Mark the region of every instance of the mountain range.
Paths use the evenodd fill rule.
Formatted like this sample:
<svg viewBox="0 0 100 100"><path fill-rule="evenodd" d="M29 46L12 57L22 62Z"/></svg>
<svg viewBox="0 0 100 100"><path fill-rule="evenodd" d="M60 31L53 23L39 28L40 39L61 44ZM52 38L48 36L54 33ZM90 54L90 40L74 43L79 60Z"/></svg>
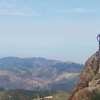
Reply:
<svg viewBox="0 0 100 100"><path fill-rule="evenodd" d="M33 90L41 89L58 90L71 90L76 83L79 77L78 77L80 72L83 68L83 66L84 65L71 62L65 62L56 60L52 60L44 58L39 57L27 58L10 57L0 58L0 88L11 89L16 89Z"/></svg>

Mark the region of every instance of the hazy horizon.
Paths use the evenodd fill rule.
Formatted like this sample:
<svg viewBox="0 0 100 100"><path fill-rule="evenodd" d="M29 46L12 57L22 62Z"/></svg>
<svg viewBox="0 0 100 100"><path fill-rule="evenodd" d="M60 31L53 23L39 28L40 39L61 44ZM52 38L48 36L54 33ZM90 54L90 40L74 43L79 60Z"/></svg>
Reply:
<svg viewBox="0 0 100 100"><path fill-rule="evenodd" d="M95 1L87 0L82 1L76 0L25 0L0 0L0 58L5 57L11 56L22 57L43 57L51 59L55 59L65 61L71 61L80 63L84 63L91 54L95 52L98 48L97 45L96 36L99 31L100 33L100 19L99 21L100 13L100 7L99 5L100 1L96 0Z"/></svg>

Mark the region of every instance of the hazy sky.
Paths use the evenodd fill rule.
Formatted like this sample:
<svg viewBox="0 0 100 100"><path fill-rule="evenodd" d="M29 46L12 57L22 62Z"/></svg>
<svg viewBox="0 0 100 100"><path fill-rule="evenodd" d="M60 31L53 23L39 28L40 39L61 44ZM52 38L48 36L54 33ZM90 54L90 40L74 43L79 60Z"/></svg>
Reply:
<svg viewBox="0 0 100 100"><path fill-rule="evenodd" d="M10 56L27 57L39 57L37 56L53 59L57 59L67 61L73 61L83 63L88 57L89 56L96 51L98 47L97 46L96 36L99 31L100 33L100 0L0 0L0 57Z"/></svg>

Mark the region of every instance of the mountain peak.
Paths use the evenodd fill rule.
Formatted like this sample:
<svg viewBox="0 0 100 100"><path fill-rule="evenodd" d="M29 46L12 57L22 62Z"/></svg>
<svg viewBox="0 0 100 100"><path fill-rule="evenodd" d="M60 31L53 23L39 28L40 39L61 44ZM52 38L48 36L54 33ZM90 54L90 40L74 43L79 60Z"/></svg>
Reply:
<svg viewBox="0 0 100 100"><path fill-rule="evenodd" d="M97 98L96 95L99 94L100 96L100 52L98 51L94 54L86 61L85 66L82 72L81 72L79 81L74 90L72 93L72 94L69 99L69 100L96 100L94 99L92 98ZM100 100L100 98L99 99L95 99L97 100Z"/></svg>

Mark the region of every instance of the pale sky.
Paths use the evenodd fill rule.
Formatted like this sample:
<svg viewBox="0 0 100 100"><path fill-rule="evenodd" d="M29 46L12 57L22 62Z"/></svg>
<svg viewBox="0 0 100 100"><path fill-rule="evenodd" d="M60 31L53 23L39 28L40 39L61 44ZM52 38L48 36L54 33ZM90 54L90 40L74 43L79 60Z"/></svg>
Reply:
<svg viewBox="0 0 100 100"><path fill-rule="evenodd" d="M65 61L72 61L76 62L83 63L87 60L88 57L98 49L97 45L96 36L99 31L100 33L100 0L0 0L0 58L3 57L9 56L26 57L45 57L51 59L55 59Z"/></svg>

